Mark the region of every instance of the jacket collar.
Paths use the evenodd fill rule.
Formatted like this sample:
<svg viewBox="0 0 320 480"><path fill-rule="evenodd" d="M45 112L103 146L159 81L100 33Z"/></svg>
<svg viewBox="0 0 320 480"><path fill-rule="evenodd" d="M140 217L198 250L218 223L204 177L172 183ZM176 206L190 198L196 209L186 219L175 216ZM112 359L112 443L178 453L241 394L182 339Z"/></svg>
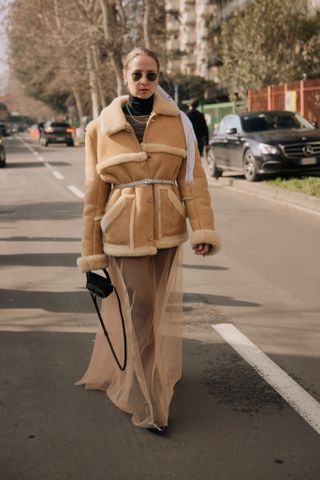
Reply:
<svg viewBox="0 0 320 480"><path fill-rule="evenodd" d="M99 119L102 132L110 136L124 129L128 129L128 123L122 110L122 106L127 103L129 97L126 95L115 98L110 105L103 109L100 115ZM159 115L178 116L180 112L176 104L172 103L161 95L155 92L154 97L154 102L152 115Z"/></svg>

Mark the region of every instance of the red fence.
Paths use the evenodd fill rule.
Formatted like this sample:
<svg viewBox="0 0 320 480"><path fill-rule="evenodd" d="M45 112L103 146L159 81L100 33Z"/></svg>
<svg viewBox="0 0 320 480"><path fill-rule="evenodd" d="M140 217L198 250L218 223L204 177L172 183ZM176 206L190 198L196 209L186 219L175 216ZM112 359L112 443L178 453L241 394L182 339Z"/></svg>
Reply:
<svg viewBox="0 0 320 480"><path fill-rule="evenodd" d="M289 110L298 112L310 121L315 121L320 123L320 79L316 80L303 80L281 85L264 87L259 90L249 90L248 95L248 111L275 110Z"/></svg>

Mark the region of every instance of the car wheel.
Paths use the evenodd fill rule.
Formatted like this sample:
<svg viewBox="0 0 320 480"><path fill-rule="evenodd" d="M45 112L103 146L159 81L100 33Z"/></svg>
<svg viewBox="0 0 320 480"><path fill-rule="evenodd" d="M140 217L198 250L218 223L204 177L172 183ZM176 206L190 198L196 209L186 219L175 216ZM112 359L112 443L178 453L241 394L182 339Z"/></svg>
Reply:
<svg viewBox="0 0 320 480"><path fill-rule="evenodd" d="M74 146L74 142L72 141L68 141L67 144L68 147L73 147Z"/></svg>
<svg viewBox="0 0 320 480"><path fill-rule="evenodd" d="M215 178L219 178L222 174L222 170L217 167L215 158L214 154L213 149L209 149L207 152L206 158L209 172L210 176Z"/></svg>
<svg viewBox="0 0 320 480"><path fill-rule="evenodd" d="M5 168L6 166L6 155L4 151L0 154L0 168Z"/></svg>
<svg viewBox="0 0 320 480"><path fill-rule="evenodd" d="M257 172L257 166L255 158L250 149L249 149L245 151L243 161L244 173L246 180L253 182L258 180L259 176Z"/></svg>

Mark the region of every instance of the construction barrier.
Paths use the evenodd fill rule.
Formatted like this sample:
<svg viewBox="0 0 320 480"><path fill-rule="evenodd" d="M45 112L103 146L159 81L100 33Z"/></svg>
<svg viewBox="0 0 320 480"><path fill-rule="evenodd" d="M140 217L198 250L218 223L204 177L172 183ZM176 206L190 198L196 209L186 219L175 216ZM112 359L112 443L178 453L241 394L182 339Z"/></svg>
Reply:
<svg viewBox="0 0 320 480"><path fill-rule="evenodd" d="M304 80L288 83L281 85L275 85L262 88L258 90L249 89L248 93L248 111L286 110L298 112L304 117L311 122L316 122L320 124L320 79L316 80Z"/></svg>

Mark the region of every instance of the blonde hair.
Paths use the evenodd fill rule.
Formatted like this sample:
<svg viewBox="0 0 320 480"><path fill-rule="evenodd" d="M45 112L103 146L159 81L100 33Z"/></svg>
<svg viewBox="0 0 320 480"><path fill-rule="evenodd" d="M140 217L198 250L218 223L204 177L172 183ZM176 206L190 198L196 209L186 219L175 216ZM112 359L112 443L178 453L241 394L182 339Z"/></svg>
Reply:
<svg viewBox="0 0 320 480"><path fill-rule="evenodd" d="M127 54L123 63L123 66L124 70L127 70L131 61L137 56L141 55L145 55L151 57L155 62L157 66L157 70L159 73L160 69L160 63L158 58L155 52L149 49L137 47L133 49Z"/></svg>

